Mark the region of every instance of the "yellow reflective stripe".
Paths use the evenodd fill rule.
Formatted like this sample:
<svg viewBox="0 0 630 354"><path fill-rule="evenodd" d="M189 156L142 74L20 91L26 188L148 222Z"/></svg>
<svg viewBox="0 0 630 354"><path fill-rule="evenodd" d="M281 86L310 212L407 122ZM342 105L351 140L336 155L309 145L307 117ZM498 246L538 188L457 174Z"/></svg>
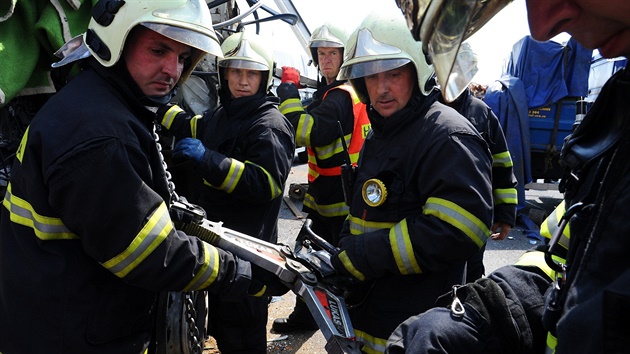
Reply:
<svg viewBox="0 0 630 354"><path fill-rule="evenodd" d="M356 235L375 231L383 229L389 229L393 227L397 223L393 222L380 222L368 221L349 215L347 219L349 222L350 230L351 234Z"/></svg>
<svg viewBox="0 0 630 354"><path fill-rule="evenodd" d="M340 260L348 272L350 273L356 278L362 281L365 281L366 279L363 273L362 273L357 269L354 266L348 256L346 251L342 251L338 256ZM362 237L360 236L355 236L358 237Z"/></svg>
<svg viewBox="0 0 630 354"><path fill-rule="evenodd" d="M307 114L301 114L296 131L296 144L300 146L304 146L306 147L311 146L310 136L312 128L314 124L314 119L311 115Z"/></svg>
<svg viewBox="0 0 630 354"><path fill-rule="evenodd" d="M504 189L498 188L493 190L494 205L505 204L514 204L514 205L518 204L518 197L516 188L506 188Z"/></svg>
<svg viewBox="0 0 630 354"><path fill-rule="evenodd" d="M565 212L565 201L563 200L545 220L541 225L540 234L544 237L550 239L555 231L559 226L560 221ZM570 229L568 225L563 229L559 242L558 243L567 250L568 248L570 236Z"/></svg>
<svg viewBox="0 0 630 354"><path fill-rule="evenodd" d="M513 265L528 266L535 266L540 269L553 281L556 277L556 272L549 267L545 260L544 253L540 251L530 251L523 254ZM557 256L552 256L552 259L559 263L565 263L565 260Z"/></svg>
<svg viewBox="0 0 630 354"><path fill-rule="evenodd" d="M432 197L427 200L423 208L423 214L434 216L441 220L450 224L463 232L474 242L480 247L485 243L489 235L489 227L471 213L452 202L444 199Z"/></svg>
<svg viewBox="0 0 630 354"><path fill-rule="evenodd" d="M80 238L65 226L60 218L49 217L38 214L34 209L30 203L12 194L12 185L9 183L3 202L4 207L6 207L10 214L10 220L14 223L28 227L32 229L36 237L44 241L51 240L74 239Z"/></svg>
<svg viewBox="0 0 630 354"><path fill-rule="evenodd" d="M290 98L281 103L279 107L280 112L285 115L289 113L299 112L303 112L304 108L300 99L296 98Z"/></svg>
<svg viewBox="0 0 630 354"><path fill-rule="evenodd" d="M303 204L311 209L315 210L321 215L327 217L331 217L344 216L348 215L349 211L349 206L344 202L337 203L324 205L316 203L313 196L307 193L303 201Z"/></svg>
<svg viewBox="0 0 630 354"><path fill-rule="evenodd" d="M546 343L547 346L545 350L545 354L556 354L557 338L550 333L548 331Z"/></svg>
<svg viewBox="0 0 630 354"><path fill-rule="evenodd" d="M349 154L350 156L351 164L355 164L357 163L359 158L360 152L358 152Z"/></svg>
<svg viewBox="0 0 630 354"><path fill-rule="evenodd" d="M344 152L344 150L341 138L337 138L334 142L328 145L315 147L314 148L318 158L322 160L328 159L340 153ZM346 142L346 146L350 145L352 134L349 134L344 136Z"/></svg>
<svg viewBox="0 0 630 354"><path fill-rule="evenodd" d="M190 120L189 124L190 124L191 137L196 138L197 138L197 129L199 120L203 117L200 115L196 115Z"/></svg>
<svg viewBox="0 0 630 354"><path fill-rule="evenodd" d="M363 342L363 346L361 349L362 352L370 354L377 354L384 353L386 347L387 339L378 338L368 334L360 330L355 329L354 333L357 338L357 340Z"/></svg>
<svg viewBox="0 0 630 354"><path fill-rule="evenodd" d="M173 225L170 218L166 204L163 201L156 210L152 214L147 222L125 250L121 253L113 258L103 263L103 266L119 277L122 278L132 271L158 247L166 238L173 229Z"/></svg>
<svg viewBox="0 0 630 354"><path fill-rule="evenodd" d="M513 167L513 162L510 155L509 151L506 151L501 153L493 154L492 159L493 157L493 167Z"/></svg>
<svg viewBox="0 0 630 354"><path fill-rule="evenodd" d="M416 259L409 235L409 233L406 219L404 219L389 230L389 239L393 254L400 273L404 275L411 274L416 274L423 273Z"/></svg>
<svg viewBox="0 0 630 354"><path fill-rule="evenodd" d="M318 171L316 171L313 167L317 166L317 160L315 156L309 153L307 154L308 164L308 169L309 181L311 181L315 179L320 175Z"/></svg>
<svg viewBox="0 0 630 354"><path fill-rule="evenodd" d="M271 193L270 198L270 200L276 198L281 195L282 195L283 191L280 185L275 180L267 170L261 166L249 161L245 161L246 164L249 164L256 167L263 171L263 173L267 176L268 184L270 188Z"/></svg>
<svg viewBox="0 0 630 354"><path fill-rule="evenodd" d="M228 193L233 192L239 181L244 171L245 166L244 163L234 159L231 159L231 163L230 168L225 179L218 188Z"/></svg>
<svg viewBox="0 0 630 354"><path fill-rule="evenodd" d="M183 112L183 109L176 105L175 105L170 108L167 111L162 118L161 123L161 125L167 128L168 129L170 129L175 118L177 114Z"/></svg>
<svg viewBox="0 0 630 354"><path fill-rule="evenodd" d="M204 253L204 262L189 284L185 287L184 291L195 290L200 290L206 288L212 284L218 278L220 264L219 263L220 257L217 249L211 245L202 241Z"/></svg>
<svg viewBox="0 0 630 354"><path fill-rule="evenodd" d="M15 154L17 160L21 163L22 163L24 153L28 139L28 137L30 125L28 125L26 130L22 137L19 145L17 150Z"/></svg>

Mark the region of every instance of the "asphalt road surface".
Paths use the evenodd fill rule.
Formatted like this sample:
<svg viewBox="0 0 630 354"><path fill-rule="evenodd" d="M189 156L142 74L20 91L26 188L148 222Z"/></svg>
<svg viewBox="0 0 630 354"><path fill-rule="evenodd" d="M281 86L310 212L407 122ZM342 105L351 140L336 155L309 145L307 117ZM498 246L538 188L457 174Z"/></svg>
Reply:
<svg viewBox="0 0 630 354"><path fill-rule="evenodd" d="M283 296L273 298L269 307L268 330L268 353L299 354L325 354L325 340L320 331L312 331L298 332L287 335L271 332L271 325L274 319L288 316L291 312L295 303L296 296L290 292ZM514 263L525 250L532 248L542 242L531 235L533 230L534 234L537 229L516 226L504 241L489 240L486 249L484 260L486 271L488 273L502 266ZM522 213L538 224L561 202L561 195L551 184L541 185L539 189L530 189L526 191L527 206ZM291 200L298 213L293 212L288 203L283 202L279 218L279 242L292 246L306 216L301 213L302 205L299 200ZM286 184L285 196L296 195L295 192L290 191L291 184L304 184L307 180L307 167L296 159L290 175ZM205 344L204 354L213 354L220 353L211 337Z"/></svg>

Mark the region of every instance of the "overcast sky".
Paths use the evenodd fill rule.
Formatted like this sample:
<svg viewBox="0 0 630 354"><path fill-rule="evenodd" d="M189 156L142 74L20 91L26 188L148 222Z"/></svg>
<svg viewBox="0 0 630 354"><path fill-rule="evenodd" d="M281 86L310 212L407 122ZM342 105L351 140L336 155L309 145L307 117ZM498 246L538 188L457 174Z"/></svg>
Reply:
<svg viewBox="0 0 630 354"><path fill-rule="evenodd" d="M478 32L469 39L470 44L479 57L479 71L473 81L484 84L494 81L500 77L504 60L509 54L514 43L529 34L526 12L525 0L514 0ZM397 8L394 0L292 0L311 31L325 21L343 21L351 30L360 24L361 20L373 10L388 7ZM261 29L261 35L271 36L275 45L287 50L300 50L299 42L294 38L288 24L277 22L262 24ZM272 8L276 8L273 0L264 0L266 5ZM247 5L243 5L240 12L244 12Z"/></svg>

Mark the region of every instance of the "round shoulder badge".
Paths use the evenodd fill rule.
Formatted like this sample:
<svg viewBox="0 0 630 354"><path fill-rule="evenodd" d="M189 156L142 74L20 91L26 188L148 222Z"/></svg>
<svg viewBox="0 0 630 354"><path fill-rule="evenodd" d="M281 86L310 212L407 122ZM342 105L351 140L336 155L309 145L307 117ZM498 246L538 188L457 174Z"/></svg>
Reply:
<svg viewBox="0 0 630 354"><path fill-rule="evenodd" d="M363 184L362 191L363 200L371 207L377 207L383 204L387 197L387 190L384 183L377 179L373 178L368 180Z"/></svg>

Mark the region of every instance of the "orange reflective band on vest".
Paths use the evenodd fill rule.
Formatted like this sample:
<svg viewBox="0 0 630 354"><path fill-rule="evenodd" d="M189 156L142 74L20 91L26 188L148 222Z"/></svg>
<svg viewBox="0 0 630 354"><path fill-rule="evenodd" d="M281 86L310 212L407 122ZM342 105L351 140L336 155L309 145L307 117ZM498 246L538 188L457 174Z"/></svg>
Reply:
<svg viewBox="0 0 630 354"><path fill-rule="evenodd" d="M352 99L354 119L353 130L348 147L348 153L350 157L352 165L356 165L358 160L359 153L363 145L365 139L371 127L367 114L366 105L361 103L353 88L347 84L342 84L327 91L321 99L325 99L329 92L335 89L341 89L349 93ZM341 167L337 166L328 168L324 168L317 165L316 153L311 147L306 148L308 156L308 178L309 182L314 181L319 175L326 176L341 176ZM345 139L344 135L339 139Z"/></svg>

